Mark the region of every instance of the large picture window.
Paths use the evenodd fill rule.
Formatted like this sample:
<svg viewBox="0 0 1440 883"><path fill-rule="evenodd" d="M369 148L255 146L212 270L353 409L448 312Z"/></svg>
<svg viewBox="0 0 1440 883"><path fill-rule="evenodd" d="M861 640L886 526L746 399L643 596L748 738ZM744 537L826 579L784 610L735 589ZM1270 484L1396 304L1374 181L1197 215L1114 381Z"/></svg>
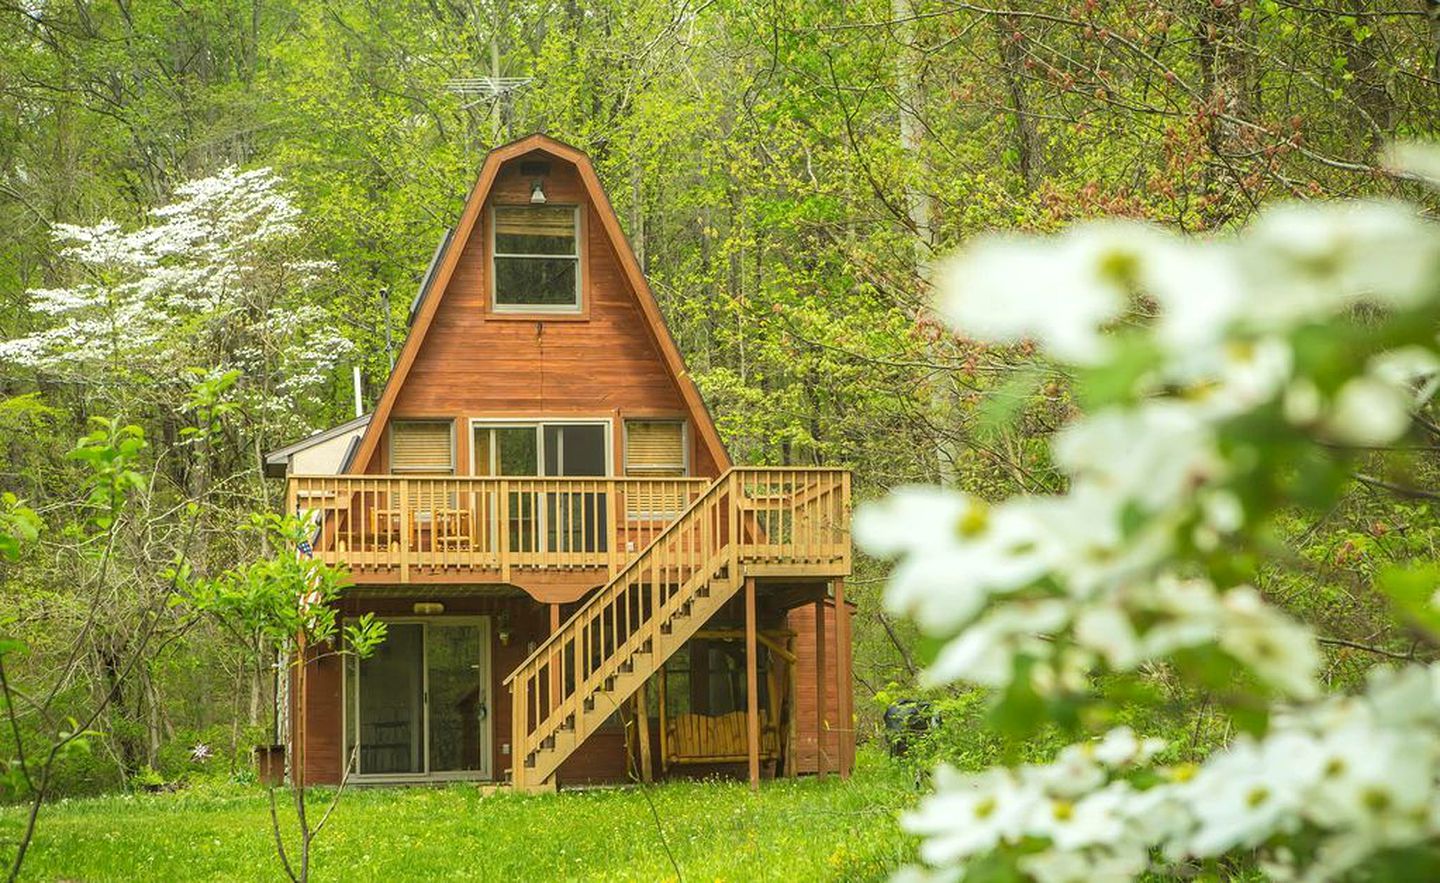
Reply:
<svg viewBox="0 0 1440 883"><path fill-rule="evenodd" d="M493 208L493 301L495 310L502 312L577 312L580 308L580 264L578 242L578 209L572 206L504 205Z"/></svg>

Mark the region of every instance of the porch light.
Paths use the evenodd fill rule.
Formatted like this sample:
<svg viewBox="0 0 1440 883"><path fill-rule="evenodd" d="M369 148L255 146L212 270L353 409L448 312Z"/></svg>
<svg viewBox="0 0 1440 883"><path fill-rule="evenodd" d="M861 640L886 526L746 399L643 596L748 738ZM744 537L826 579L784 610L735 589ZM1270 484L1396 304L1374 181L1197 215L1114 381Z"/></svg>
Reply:
<svg viewBox="0 0 1440 883"><path fill-rule="evenodd" d="M503 613L500 615L497 633L498 640L501 646L508 646L511 638L510 622L508 613Z"/></svg>
<svg viewBox="0 0 1440 883"><path fill-rule="evenodd" d="M413 613L417 615L438 615L443 613L445 608L443 603L439 602L415 602L412 607Z"/></svg>
<svg viewBox="0 0 1440 883"><path fill-rule="evenodd" d="M546 196L543 190L543 182L541 178L535 178L532 183L530 202L533 204L543 204L547 202Z"/></svg>

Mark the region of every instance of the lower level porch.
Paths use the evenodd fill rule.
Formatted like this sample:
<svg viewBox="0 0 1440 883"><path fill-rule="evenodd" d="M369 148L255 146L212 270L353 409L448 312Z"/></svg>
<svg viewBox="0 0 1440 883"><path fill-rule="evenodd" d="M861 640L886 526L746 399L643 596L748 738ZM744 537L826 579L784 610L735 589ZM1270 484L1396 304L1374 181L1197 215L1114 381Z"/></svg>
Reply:
<svg viewBox="0 0 1440 883"><path fill-rule="evenodd" d="M514 779L515 708L507 678L585 602L543 603L517 587L493 586L366 587L348 593L341 605L345 618L371 613L388 622L389 636L375 656L365 660L323 652L307 667L303 681L304 720L300 727L298 694L290 704L291 753L309 782L338 782L349 767L351 783L441 782L459 780L507 784ZM552 783L561 787L719 774L746 777L750 762L747 637L744 598L737 596L720 608L576 746L555 771ZM757 580L754 627L758 777L848 772L853 761L848 641L836 640L848 621L848 604L837 618L836 595L843 597L843 581Z"/></svg>

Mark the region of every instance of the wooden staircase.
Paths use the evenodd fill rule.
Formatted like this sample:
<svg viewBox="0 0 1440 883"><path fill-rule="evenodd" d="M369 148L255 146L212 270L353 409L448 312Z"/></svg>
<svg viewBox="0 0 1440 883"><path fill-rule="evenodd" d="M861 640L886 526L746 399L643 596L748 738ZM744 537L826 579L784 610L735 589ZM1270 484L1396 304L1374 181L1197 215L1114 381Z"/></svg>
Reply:
<svg viewBox="0 0 1440 883"><path fill-rule="evenodd" d="M512 784L518 789L547 788L561 764L743 586L747 576L842 576L849 572L849 473L833 470L734 468L715 481L505 679L512 698Z"/></svg>

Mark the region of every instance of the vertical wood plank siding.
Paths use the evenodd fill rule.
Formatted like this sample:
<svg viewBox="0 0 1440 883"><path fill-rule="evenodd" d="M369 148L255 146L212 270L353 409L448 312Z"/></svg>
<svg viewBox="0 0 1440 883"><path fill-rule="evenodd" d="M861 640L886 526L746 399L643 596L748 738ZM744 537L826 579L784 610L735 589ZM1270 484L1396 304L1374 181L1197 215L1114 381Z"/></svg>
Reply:
<svg viewBox="0 0 1440 883"><path fill-rule="evenodd" d="M787 627L796 633L797 679L797 710L799 725L796 735L798 771L802 773L815 773L818 769L815 731L817 704L814 605L806 604L788 611ZM854 736L853 727L842 726L835 711L839 703L834 672L837 660L843 657L837 652L834 601L825 601L826 669L820 676L825 688L825 702L829 726L823 735L827 771L835 774L842 747L848 764L853 757ZM853 681L848 688L853 691Z"/></svg>

